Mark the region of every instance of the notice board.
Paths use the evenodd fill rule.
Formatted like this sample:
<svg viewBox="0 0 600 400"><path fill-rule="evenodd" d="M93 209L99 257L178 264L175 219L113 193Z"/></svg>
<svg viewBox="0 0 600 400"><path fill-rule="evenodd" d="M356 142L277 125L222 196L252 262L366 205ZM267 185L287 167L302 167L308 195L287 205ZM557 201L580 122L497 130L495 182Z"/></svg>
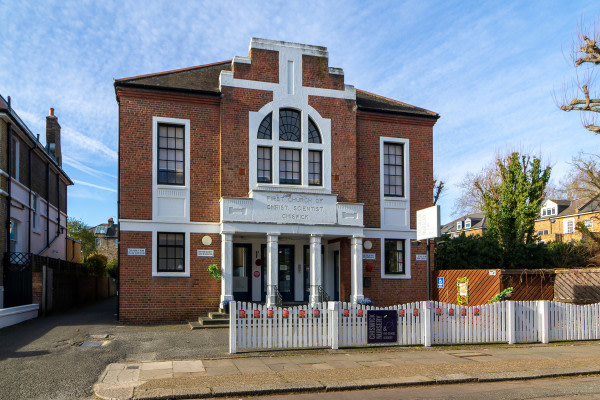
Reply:
<svg viewBox="0 0 600 400"><path fill-rule="evenodd" d="M396 310L367 310L367 344L384 343L397 343L397 325L398 319Z"/></svg>

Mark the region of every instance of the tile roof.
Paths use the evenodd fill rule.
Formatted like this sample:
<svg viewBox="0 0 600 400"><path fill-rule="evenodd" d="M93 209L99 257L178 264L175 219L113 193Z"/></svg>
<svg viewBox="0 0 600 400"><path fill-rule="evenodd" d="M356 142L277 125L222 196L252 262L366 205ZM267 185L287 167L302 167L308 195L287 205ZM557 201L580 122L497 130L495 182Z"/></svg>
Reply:
<svg viewBox="0 0 600 400"><path fill-rule="evenodd" d="M231 71L231 59L215 63L162 72L117 79L114 83L115 87L134 87L199 91L209 93L219 94L219 80L221 71ZM440 118L437 113L418 107L361 90L356 90L356 97L357 107L365 111L372 111L415 115L430 118Z"/></svg>
<svg viewBox="0 0 600 400"><path fill-rule="evenodd" d="M465 231L485 228L487 225L487 221L484 213L479 212L465 215L454 220L446 224L442 228L442 233L447 233L460 231L461 232ZM466 220L467 219L472 219L472 224L470 228L464 228L460 230L456 229L457 222Z"/></svg>

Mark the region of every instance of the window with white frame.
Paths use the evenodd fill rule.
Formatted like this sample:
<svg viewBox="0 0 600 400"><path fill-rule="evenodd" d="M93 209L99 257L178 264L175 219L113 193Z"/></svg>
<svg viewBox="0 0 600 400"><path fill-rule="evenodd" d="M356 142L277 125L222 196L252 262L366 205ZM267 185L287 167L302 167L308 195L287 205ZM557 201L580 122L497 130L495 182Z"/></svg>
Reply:
<svg viewBox="0 0 600 400"><path fill-rule="evenodd" d="M542 216L547 216L556 215L556 207L544 207L546 208L542 208L541 213Z"/></svg>
<svg viewBox="0 0 600 400"><path fill-rule="evenodd" d="M574 231L575 223L573 218L569 218L571 219L566 219L564 222L563 229L564 227L563 232L566 234L570 233L574 233Z"/></svg>
<svg viewBox="0 0 600 400"><path fill-rule="evenodd" d="M461 230L462 228L462 221L458 221L456 227L457 230Z"/></svg>
<svg viewBox="0 0 600 400"><path fill-rule="evenodd" d="M100 238L95 238L95 246L98 247L100 246Z"/></svg>
<svg viewBox="0 0 600 400"><path fill-rule="evenodd" d="M158 250L157 248L157 272L181 273L185 272L185 233L159 233L157 235Z"/></svg>
<svg viewBox="0 0 600 400"><path fill-rule="evenodd" d="M389 197L404 197L404 145L401 143L384 143L384 159L383 163L384 167L384 196Z"/></svg>
<svg viewBox="0 0 600 400"><path fill-rule="evenodd" d="M312 118L308 117L308 125L305 130L306 134L302 135L302 112L291 108L279 108L278 113L278 135L273 135L273 111L265 116L259 126L257 131L256 182L262 184L276 183L285 185L323 186L323 153L324 147L321 133ZM277 175L273 178L273 165L277 166ZM308 171L303 171L303 166L308 167Z"/></svg>
<svg viewBox="0 0 600 400"><path fill-rule="evenodd" d="M158 166L157 183L168 185L185 185L185 146L184 133L185 127L181 125L162 123L158 123L158 151L157 156Z"/></svg>
<svg viewBox="0 0 600 400"><path fill-rule="evenodd" d="M405 244L406 240L385 239L384 249L385 253L385 269L384 271L386 275L405 275L406 273Z"/></svg>
<svg viewBox="0 0 600 400"><path fill-rule="evenodd" d="M537 232L538 236L542 236L550 234L549 233L549 231L547 230L540 230Z"/></svg>
<svg viewBox="0 0 600 400"><path fill-rule="evenodd" d="M593 229L593 220L587 220L583 221L584 226L588 229Z"/></svg>
<svg viewBox="0 0 600 400"><path fill-rule="evenodd" d="M472 227L471 226L471 221L472 220L469 219L465 220L465 229L468 228Z"/></svg>

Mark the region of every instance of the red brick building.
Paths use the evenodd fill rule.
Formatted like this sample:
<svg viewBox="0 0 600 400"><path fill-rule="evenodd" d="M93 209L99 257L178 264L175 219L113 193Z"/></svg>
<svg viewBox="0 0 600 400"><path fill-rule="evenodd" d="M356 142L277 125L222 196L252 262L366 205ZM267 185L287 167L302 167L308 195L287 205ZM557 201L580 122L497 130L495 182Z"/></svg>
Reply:
<svg viewBox="0 0 600 400"><path fill-rule="evenodd" d="M439 114L353 88L345 83L343 69L329 67L327 49L323 47L252 38L249 56L212 64L116 80L115 87L119 107L120 319L125 322L146 323L187 320L214 310L224 302L233 299L271 304L313 302L325 299L355 302L368 296L377 306L424 299L426 288L426 262L416 260L416 253L425 254L425 247L410 244L416 236L415 211L432 205L432 131ZM224 278L218 283L206 271L210 264L218 264Z"/></svg>

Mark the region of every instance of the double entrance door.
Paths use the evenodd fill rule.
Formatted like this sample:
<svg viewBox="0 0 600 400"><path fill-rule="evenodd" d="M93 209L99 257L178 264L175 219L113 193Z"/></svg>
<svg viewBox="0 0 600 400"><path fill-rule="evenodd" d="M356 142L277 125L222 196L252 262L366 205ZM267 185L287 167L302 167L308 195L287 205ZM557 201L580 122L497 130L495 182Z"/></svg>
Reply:
<svg viewBox="0 0 600 400"><path fill-rule="evenodd" d="M278 244L278 275L279 277L278 288L284 302L292 302L296 299L294 297L295 288L294 271L295 249L295 245L288 245ZM266 246L264 243L261 247L262 269L262 288L261 301L264 302L266 300L268 265Z"/></svg>

